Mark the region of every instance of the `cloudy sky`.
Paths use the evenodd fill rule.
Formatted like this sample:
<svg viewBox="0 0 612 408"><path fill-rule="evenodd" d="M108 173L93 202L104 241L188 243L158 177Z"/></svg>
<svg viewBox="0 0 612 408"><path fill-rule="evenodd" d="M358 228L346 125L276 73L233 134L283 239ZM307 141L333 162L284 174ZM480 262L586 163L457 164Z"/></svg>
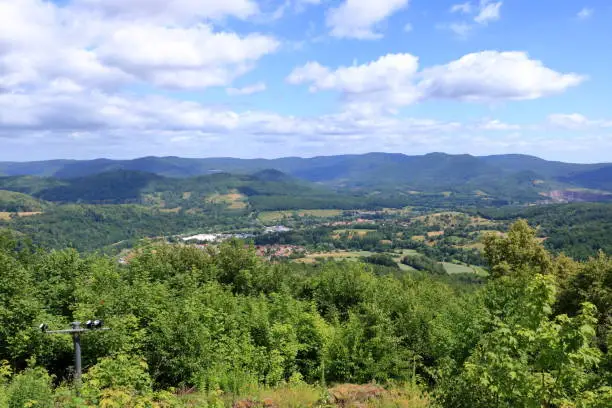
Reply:
<svg viewBox="0 0 612 408"><path fill-rule="evenodd" d="M434 151L477 154L528 153L551 159L578 162L612 161L612 1L601 0L261 0L0 0L0 160L34 160L56 158L130 158L150 155L259 157L306 156L382 151L421 154Z"/></svg>

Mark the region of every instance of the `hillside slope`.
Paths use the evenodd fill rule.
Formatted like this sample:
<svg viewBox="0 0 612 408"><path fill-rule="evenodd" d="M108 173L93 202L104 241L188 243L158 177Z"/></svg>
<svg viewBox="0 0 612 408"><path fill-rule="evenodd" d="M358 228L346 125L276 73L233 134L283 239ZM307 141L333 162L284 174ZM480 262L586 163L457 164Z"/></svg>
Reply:
<svg viewBox="0 0 612 408"><path fill-rule="evenodd" d="M470 194L476 192L498 198L534 201L544 193L572 188L582 188L612 191L612 164L578 164L547 161L533 156L519 155L476 156L435 153L419 156L384 153L371 153L360 155L346 155L305 158L254 159L212 158L199 159L172 157L147 157L131 160L117 160L101 159L85 161L67 161L57 160L46 162L18 163L0 163L0 172L6 175L54 176L54 183L61 185L71 180L99 174L123 171L152 173L160 176L186 179L226 172L236 175L252 175L260 172L272 182L277 182L273 170L288 176L340 189L371 191L385 191L434 193L447 192ZM28 192L26 187L17 191ZM56 193L64 190L57 188Z"/></svg>

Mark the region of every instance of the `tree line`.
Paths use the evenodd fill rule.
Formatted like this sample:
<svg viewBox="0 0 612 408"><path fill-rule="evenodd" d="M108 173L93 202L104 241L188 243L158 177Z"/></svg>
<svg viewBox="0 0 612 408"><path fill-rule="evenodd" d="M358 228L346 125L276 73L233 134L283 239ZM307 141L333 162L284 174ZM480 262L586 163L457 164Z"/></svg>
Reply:
<svg viewBox="0 0 612 408"><path fill-rule="evenodd" d="M153 244L138 247L123 265L113 257L80 254L74 250L43 251L7 233L0 241L0 406L18 407L147 406L184 406L178 390L195 390L205 397L200 406L220 406L214 397L223 394L241 395L256 387L275 387L280 385L353 383L412 384L431 395L431 406L456 407L609 407L612 400L611 316L612 304L612 259L603 253L584 262L550 254L536 239L536 232L523 221L514 224L506 237L486 236L484 254L491 275L487 283L463 290L430 273L379 273L386 262L379 256L362 262L325 262L313 265L267 262L257 257L253 248L236 239L206 250L183 245ZM72 345L69 336L48 336L36 328L44 321L53 329L65 328L74 320L84 321L91 317L102 318L112 330L82 337L85 373L78 395L72 382Z"/></svg>

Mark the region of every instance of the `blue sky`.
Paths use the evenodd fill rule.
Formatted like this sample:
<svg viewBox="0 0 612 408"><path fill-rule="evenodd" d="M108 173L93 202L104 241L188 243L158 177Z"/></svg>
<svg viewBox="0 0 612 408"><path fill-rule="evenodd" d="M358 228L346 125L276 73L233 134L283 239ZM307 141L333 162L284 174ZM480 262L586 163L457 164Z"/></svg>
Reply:
<svg viewBox="0 0 612 408"><path fill-rule="evenodd" d="M35 160L55 158L129 158L149 155L262 157L305 156L381 151L421 154L433 151L476 154L528 153L549 159L577 162L612 161L612 48L612 3L606 0L449 0L61 0L0 0L0 160Z"/></svg>

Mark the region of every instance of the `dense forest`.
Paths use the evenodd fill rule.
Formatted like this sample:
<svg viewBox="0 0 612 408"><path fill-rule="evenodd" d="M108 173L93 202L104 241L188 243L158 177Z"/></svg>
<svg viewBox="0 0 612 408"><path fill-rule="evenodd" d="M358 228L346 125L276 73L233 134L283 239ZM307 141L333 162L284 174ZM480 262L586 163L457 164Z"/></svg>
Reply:
<svg viewBox="0 0 612 408"><path fill-rule="evenodd" d="M346 406L334 391L333 384L374 382L387 388L359 406L418 407L609 407L612 403L611 313L612 309L612 259L602 254L582 262L550 254L536 238L536 232L523 221L515 223L506 236L487 235L483 244L490 277L486 283L473 284L450 280L431 272L400 273L378 256L362 262L325 262L318 264L269 263L256 256L253 248L235 239L207 249L172 244L146 244L137 249L126 264L101 255L81 255L73 250L41 251L19 237L3 234L0 245L0 406L17 407L117 407L246 406L253 407ZM46 334L37 328L43 322L51 329L63 329L76 320L83 321L102 318L110 331L82 334L84 377L80 383L73 382L71 339L67 336Z"/></svg>
<svg viewBox="0 0 612 408"><path fill-rule="evenodd" d="M546 238L545 245L550 250L558 253L562 252L574 258L584 260L601 250L607 253L612 253L612 205L600 203L578 203L574 204L538 206L516 208L508 207L471 210L472 212L489 218L511 222L521 218L527 219L534 227L538 227L538 234Z"/></svg>

